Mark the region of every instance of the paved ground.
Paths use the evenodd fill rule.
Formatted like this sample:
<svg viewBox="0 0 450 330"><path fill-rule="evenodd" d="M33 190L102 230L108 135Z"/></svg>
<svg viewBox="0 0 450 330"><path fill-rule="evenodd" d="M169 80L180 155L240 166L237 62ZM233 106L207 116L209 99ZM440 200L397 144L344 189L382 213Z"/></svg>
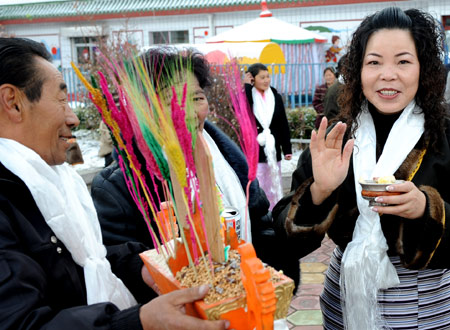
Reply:
<svg viewBox="0 0 450 330"><path fill-rule="evenodd" d="M320 311L319 296L323 288L324 275L328 267L331 254L334 249L335 245L328 237L325 237L320 248L301 259L300 265L301 269L301 282L296 294L292 300L287 317L289 328L295 330L316 330L323 329L322 324L322 316Z"/></svg>
<svg viewBox="0 0 450 330"><path fill-rule="evenodd" d="M331 255L336 245L327 237L325 237L320 248L301 259L300 265L301 271L301 282L296 294L294 295L289 309L287 318L289 328L295 330L316 330L323 329L322 322L322 316L319 303L319 296L322 291L325 274L328 267ZM289 171L283 172L283 180L282 182L284 195L290 191L291 174L295 166ZM285 166L286 170L290 167Z"/></svg>

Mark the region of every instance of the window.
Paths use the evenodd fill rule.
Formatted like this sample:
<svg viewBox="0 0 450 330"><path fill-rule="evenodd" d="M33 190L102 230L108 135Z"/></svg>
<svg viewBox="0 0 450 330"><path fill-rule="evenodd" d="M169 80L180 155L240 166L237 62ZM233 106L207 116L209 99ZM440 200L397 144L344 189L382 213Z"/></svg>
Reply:
<svg viewBox="0 0 450 330"><path fill-rule="evenodd" d="M80 67L85 68L90 65L96 63L96 53L99 47L99 42L103 42L106 37L73 37L72 40L73 49L72 56L73 61L79 65Z"/></svg>
<svg viewBox="0 0 450 330"><path fill-rule="evenodd" d="M184 43L188 43L189 41L189 36L188 31L171 31L170 34L170 42L174 44Z"/></svg>
<svg viewBox="0 0 450 330"><path fill-rule="evenodd" d="M188 30L180 30L178 31L162 31L150 32L150 43L153 44L172 44L189 43L189 34Z"/></svg>
<svg viewBox="0 0 450 330"><path fill-rule="evenodd" d="M160 32L150 32L152 35L153 36L152 41L153 44L168 44L170 43L169 38L169 32L167 31L162 31Z"/></svg>

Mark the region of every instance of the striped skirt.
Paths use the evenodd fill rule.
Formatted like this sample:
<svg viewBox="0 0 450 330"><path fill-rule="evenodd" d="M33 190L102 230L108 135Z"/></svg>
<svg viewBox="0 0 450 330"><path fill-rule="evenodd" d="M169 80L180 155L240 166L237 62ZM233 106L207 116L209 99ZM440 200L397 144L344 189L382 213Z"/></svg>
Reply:
<svg viewBox="0 0 450 330"><path fill-rule="evenodd" d="M397 271L400 281L399 286L379 291L378 300L382 316L390 329L450 329L450 269L420 270L408 270L401 266L400 257L389 257ZM342 252L337 246L333 253L327 272L323 291L320 297L320 303L323 316L324 329L344 329L340 299L340 288L339 283Z"/></svg>

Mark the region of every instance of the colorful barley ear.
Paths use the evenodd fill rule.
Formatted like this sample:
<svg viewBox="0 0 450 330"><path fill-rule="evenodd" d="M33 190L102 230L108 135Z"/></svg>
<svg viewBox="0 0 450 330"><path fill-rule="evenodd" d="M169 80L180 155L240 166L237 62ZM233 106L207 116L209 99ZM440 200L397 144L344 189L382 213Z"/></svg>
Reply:
<svg viewBox="0 0 450 330"><path fill-rule="evenodd" d="M269 282L271 276L260 261L256 263L255 253L243 253L240 266L238 249L244 242L237 239L234 229L226 230L221 218L219 208L222 198L218 192L211 153L204 137L199 131L190 78L193 72L192 63L181 61L185 53L179 52L176 56L180 61L175 63L169 61L169 54L162 50L157 58L148 59L147 54L141 55L125 51L122 58L108 58L102 55L104 67L98 75L99 79L91 84L79 74L81 79L90 92L90 96L110 131L120 156L119 163L132 198L147 223L155 248L140 255L163 294L181 288L181 280L175 280L175 276L187 277L180 271L184 269L195 275L189 276L198 284L206 277L211 286L220 277L219 272L229 264L231 273L243 275L245 294L239 290L236 296L211 304L206 300L186 305L186 313L195 317L210 318L203 312L212 307L218 314L230 316L233 321L232 327L238 329L258 328L270 329L273 324L275 306L280 302L285 315L292 296L293 282L280 274L280 279L275 286L284 286L275 297L275 289ZM231 107L239 124L239 141L248 163L248 183L246 189L247 203L245 221L244 238L251 235L247 233L249 186L256 176L259 147L257 143L255 121L242 86L238 65L234 61L228 68L225 79ZM162 182L164 203L153 198L151 189L158 191L154 176ZM231 283L239 285L240 281L233 278L226 278ZM264 324L246 317L264 318ZM154 221L158 229L159 237L155 232L150 221ZM228 299L240 302L238 307L235 302L227 303ZM215 293L223 288L215 287Z"/></svg>
<svg viewBox="0 0 450 330"><path fill-rule="evenodd" d="M231 107L236 119L239 124L238 136L240 144L248 163L248 181L246 189L246 205L245 224L244 228L245 232L245 237L247 237L248 219L249 215L248 214L249 192L251 182L255 180L257 171L259 152L259 146L257 140L257 134L256 123L242 85L241 73L235 60L230 62L226 68L224 78L227 89L230 97Z"/></svg>

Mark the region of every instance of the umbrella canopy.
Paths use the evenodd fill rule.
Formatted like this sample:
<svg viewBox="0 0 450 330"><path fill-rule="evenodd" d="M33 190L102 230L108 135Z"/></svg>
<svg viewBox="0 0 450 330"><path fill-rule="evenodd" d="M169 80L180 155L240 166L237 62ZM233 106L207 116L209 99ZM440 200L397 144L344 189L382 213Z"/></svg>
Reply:
<svg viewBox="0 0 450 330"><path fill-rule="evenodd" d="M226 55L226 58L222 57L226 62L228 58L234 58L241 59L245 57L255 59L255 62L262 61L265 63L286 63L282 50L278 44L271 42L265 42L255 43L248 42L239 44L227 43L221 43L199 44L191 45L206 55L214 52L218 55L217 51Z"/></svg>
<svg viewBox="0 0 450 330"><path fill-rule="evenodd" d="M263 1L263 10L259 18L256 19L212 37L205 41L206 43L241 42L271 42L290 44L323 43L327 41L327 39L316 33L272 17L272 15L265 5L265 1Z"/></svg>
<svg viewBox="0 0 450 330"><path fill-rule="evenodd" d="M250 42L238 43L240 44L230 43L221 43L199 44L193 45L197 50L203 53L208 61L212 64L222 65L228 63L232 58L236 59L239 64L252 64L258 62L268 64L285 64L286 62L282 49L278 44L271 42L257 42L259 43ZM279 65L274 68L274 73L278 73L279 69ZM286 68L284 66L280 66L282 74ZM272 72L272 68L269 66L269 72Z"/></svg>

